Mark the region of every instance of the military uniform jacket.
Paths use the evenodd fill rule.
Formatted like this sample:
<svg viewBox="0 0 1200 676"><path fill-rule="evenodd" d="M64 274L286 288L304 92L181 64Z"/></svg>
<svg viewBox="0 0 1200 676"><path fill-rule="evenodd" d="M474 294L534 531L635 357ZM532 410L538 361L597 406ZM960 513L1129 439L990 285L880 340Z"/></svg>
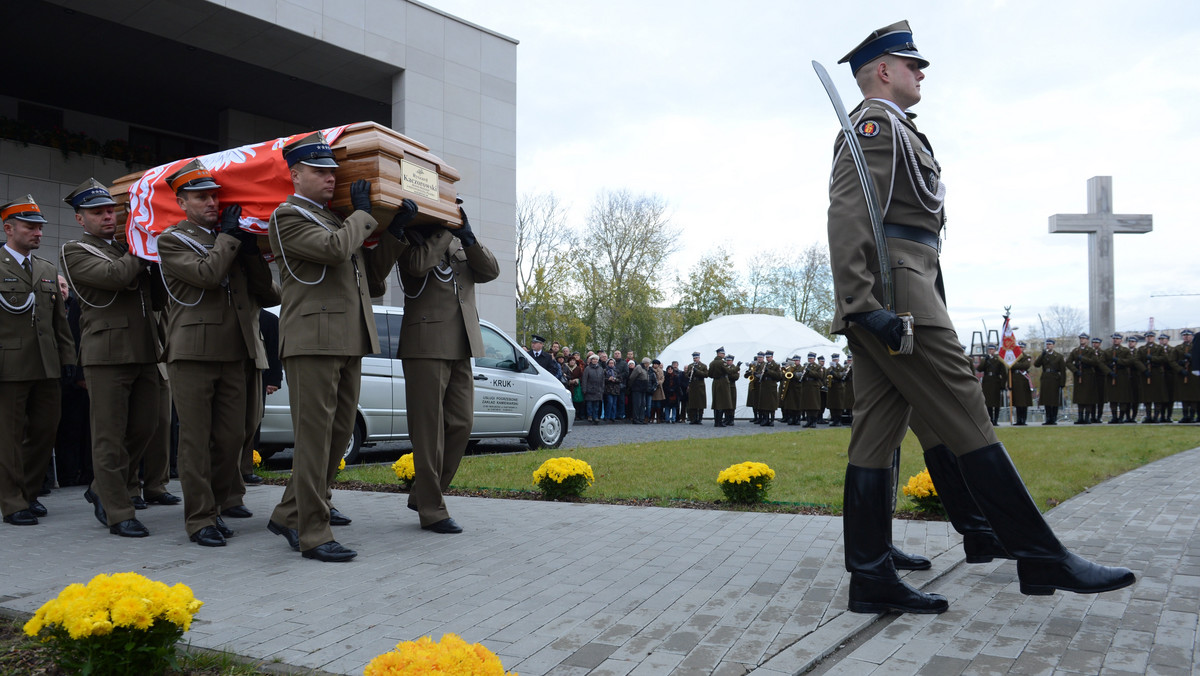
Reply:
<svg viewBox="0 0 1200 676"><path fill-rule="evenodd" d="M36 256L29 256L32 274L28 273L5 249L0 248L0 351L0 382L26 381L60 377L62 365L76 365L76 352L73 338L66 317L65 302L60 293L57 282L57 271L53 264Z"/></svg>
<svg viewBox="0 0 1200 676"><path fill-rule="evenodd" d="M1075 384L1073 398L1075 405L1091 405L1101 403L1102 393L1102 386L1095 366L1100 360L1098 352L1089 346L1076 348L1067 356L1067 368L1073 372Z"/></svg>
<svg viewBox="0 0 1200 676"><path fill-rule="evenodd" d="M709 375L709 367L700 362L693 361L683 368L683 381L686 387L688 409L702 409L707 408L707 389L705 385L705 380Z"/></svg>
<svg viewBox="0 0 1200 676"><path fill-rule="evenodd" d="M779 407L779 384L782 380L782 370L777 362L766 362L761 381L759 385L757 398L758 408L766 410L773 410Z"/></svg>
<svg viewBox="0 0 1200 676"><path fill-rule="evenodd" d="M80 304L80 363L84 366L157 363L162 356L164 347L159 333L155 312L162 309L160 295L154 291L162 285L162 277L146 266L146 261L123 251L107 241L86 232L79 240L64 244L60 253L61 268Z"/></svg>
<svg viewBox="0 0 1200 676"><path fill-rule="evenodd" d="M801 396L800 373L804 367L787 366L782 369L784 375L784 379L780 389L781 408L785 410L799 410L803 408L801 404ZM788 373L792 373L792 378L787 378Z"/></svg>
<svg viewBox="0 0 1200 676"><path fill-rule="evenodd" d="M469 248L463 248L459 240L444 228L439 228L418 244L411 244L401 252L397 260L405 295L405 310L402 323L400 358L461 359L483 356L483 345L475 296L475 285L496 279L499 275L499 266L492 252L480 242Z"/></svg>
<svg viewBox="0 0 1200 676"><path fill-rule="evenodd" d="M282 286L282 304L280 322L280 356L361 356L379 351L378 337L370 298L382 296L386 289L385 280L402 245L396 238L385 232L372 250L362 246L378 224L367 212L355 211L347 219L298 195L292 195L276 209L270 223L268 235L279 269Z"/></svg>
<svg viewBox="0 0 1200 676"><path fill-rule="evenodd" d="M1028 374L1031 364L1031 360L1027 353L1023 353L1011 367L1011 398L1013 407L1028 407L1032 405L1032 386Z"/></svg>
<svg viewBox="0 0 1200 676"><path fill-rule="evenodd" d="M918 131L913 121L884 100L872 99L864 101L850 113L881 207L884 223L908 226L937 236L944 224L943 202L945 190L941 183L940 169L927 138ZM885 305L879 273L879 264L871 221L858 174L844 137L839 134L834 150L828 216L828 236L837 310L830 325L834 333L844 333L848 325L846 315L879 309ZM895 297L894 311L912 313L916 325L954 329L947 310L938 249L906 239L887 238Z"/></svg>
<svg viewBox="0 0 1200 676"><path fill-rule="evenodd" d="M1061 403L1060 391L1065 385L1065 358L1057 352L1042 352L1034 362L1034 366L1042 369L1039 384L1039 405L1057 407Z"/></svg>
<svg viewBox="0 0 1200 676"><path fill-rule="evenodd" d="M743 377L748 380L746 406L753 408L757 408L757 395L759 380L758 374L760 369L758 363L752 362L747 365L747 370Z"/></svg>
<svg viewBox="0 0 1200 676"><path fill-rule="evenodd" d="M1140 377L1141 403L1159 403L1168 401L1168 394L1165 381L1166 375L1164 367L1168 359L1165 349L1160 344L1155 343L1139 347L1136 353L1136 357L1142 369Z"/></svg>
<svg viewBox="0 0 1200 676"><path fill-rule="evenodd" d="M1122 345L1102 350L1101 358L1108 367L1109 371L1104 378L1104 391L1105 399L1111 403L1132 403L1134 399L1134 390L1131 369L1136 369L1137 362L1132 350Z"/></svg>
<svg viewBox="0 0 1200 676"><path fill-rule="evenodd" d="M1189 343L1181 343L1172 347L1170 351L1170 369L1174 372L1175 386L1175 399L1184 402L1191 402L1200 401L1200 377L1192 375L1191 371L1197 370L1192 361L1193 344Z"/></svg>
<svg viewBox="0 0 1200 676"><path fill-rule="evenodd" d="M843 365L838 364L828 368L827 372L829 379L829 388L827 398L827 406L831 409L841 409L850 408L846 404L845 394L849 378L849 370Z"/></svg>
<svg viewBox="0 0 1200 676"><path fill-rule="evenodd" d="M185 219L164 231L157 239L161 268L172 301L169 306L165 361L233 361L253 359L257 368L264 370L269 367L259 328L259 312L261 308L278 304L281 297L262 256L239 255L239 240L228 234L215 234Z"/></svg>
<svg viewBox="0 0 1200 676"><path fill-rule="evenodd" d="M737 374L737 368L727 367L722 358L718 357L709 364L706 370L707 375L712 379L712 408L717 411L734 409L735 405L730 385L727 377L729 373ZM701 397L699 401L704 402L704 381L700 380ZM689 393L689 408L701 408L693 404ZM705 368L701 364L699 368Z"/></svg>
<svg viewBox="0 0 1200 676"><path fill-rule="evenodd" d="M805 410L816 410L821 408L821 400L820 396L821 386L825 378L825 369L814 362L804 364L796 377L800 379L801 393L801 408Z"/></svg>
<svg viewBox="0 0 1200 676"><path fill-rule="evenodd" d="M1007 386L1007 377L1008 369L1004 361L997 357L984 356L981 361L980 370L983 375L981 383L986 405L990 408L1002 407L1002 392Z"/></svg>

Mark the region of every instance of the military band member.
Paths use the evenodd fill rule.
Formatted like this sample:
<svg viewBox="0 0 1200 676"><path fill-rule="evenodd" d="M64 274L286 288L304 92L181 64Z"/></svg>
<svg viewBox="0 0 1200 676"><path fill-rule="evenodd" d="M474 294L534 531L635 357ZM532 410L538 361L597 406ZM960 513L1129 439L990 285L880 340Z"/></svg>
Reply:
<svg viewBox="0 0 1200 676"><path fill-rule="evenodd" d="M137 517L129 487L137 484L137 471L143 460L157 468L153 477L147 472L145 502L175 506L181 499L166 491L168 438L159 432L170 423L170 397L157 364L162 354L156 313L161 297L154 290L161 285L160 273L149 262L132 254L125 243L115 240L115 203L107 189L92 178L77 187L65 200L75 210L75 219L84 232L80 239L64 244L59 255L62 269L81 306L80 358L91 398L90 421L94 478L84 495L110 533L126 537L145 537L150 532Z"/></svg>
<svg viewBox="0 0 1200 676"><path fill-rule="evenodd" d="M1023 342L1019 342L1018 347L1022 348L1022 354L1009 369L1010 384L1009 384L1011 403L1015 410L1016 421L1012 424L1024 427L1027 423L1027 408L1032 405L1032 385L1030 380L1029 371L1031 364L1031 359L1025 349L1027 345Z"/></svg>
<svg viewBox="0 0 1200 676"><path fill-rule="evenodd" d="M267 525L270 531L287 539L289 545L307 558L329 562L350 560L357 554L334 540L331 529L332 507L329 487L353 432L360 389L362 356L380 351L371 298L385 293L384 281L403 246L396 235L416 210L415 204L406 200L374 249L362 246L378 225L370 213L369 183L361 179L350 186L353 212L345 218L328 208L336 184L334 156L319 131L282 147L295 192L271 216L268 233L272 250L276 252L282 286L279 351L288 383L295 444L292 476Z"/></svg>
<svg viewBox="0 0 1200 676"><path fill-rule="evenodd" d="M1003 392L1006 386L1008 367L997 355L997 346L993 344L987 344L987 354L981 358L978 370L982 373L981 384L985 402L992 425L997 425L1000 409L1003 405Z"/></svg>
<svg viewBox="0 0 1200 676"><path fill-rule="evenodd" d="M810 429L815 428L820 412L820 386L825 377L824 371L818 364L816 360L816 353L810 351L807 355L807 360L800 374L801 400L800 404L804 414L805 423L803 428Z"/></svg>
<svg viewBox="0 0 1200 676"><path fill-rule="evenodd" d="M731 407L725 411L725 422L724 427L735 426L734 418L738 400L736 382L739 378L741 362L734 363L734 355L725 355L726 374L727 373L726 379L729 384L730 396L729 400Z"/></svg>
<svg viewBox="0 0 1200 676"><path fill-rule="evenodd" d="M762 380L758 392L758 404L764 415L764 420L760 425L764 427L770 427L774 426L775 415L779 405L779 386L783 378L782 370L778 362L774 358L774 352L767 349L764 353L765 360Z"/></svg>
<svg viewBox="0 0 1200 676"><path fill-rule="evenodd" d="M991 524L995 536L964 542L969 562L987 561L997 556L1017 557L1021 590L1030 594L1049 594L1059 588L1080 592L1108 591L1134 583L1132 571L1099 567L1067 551L1045 522L989 422L981 388L966 363L946 307L939 258L938 235L944 223L942 173L928 141L906 111L921 99L920 84L929 63L916 49L907 21L877 30L846 56L864 100L850 112L852 135L862 146L866 166L858 166L842 134L834 144L828 227L836 306L831 331L846 335L857 360L856 389L864 394L856 403L846 476L844 519L846 569L850 572L849 605L851 612L943 612L949 607L946 598L916 590L898 578L890 544L894 454L911 423L924 449L933 480L952 520L961 520L965 508ZM886 238L892 274L901 275L906 292L885 300L875 295L882 286L877 266L876 234ZM882 223L873 222L859 175L873 182L881 199ZM911 336L898 312L910 313L915 320ZM904 346L910 338L912 354L891 354ZM949 461L934 466L933 454Z"/></svg>
<svg viewBox="0 0 1200 676"><path fill-rule="evenodd" d="M748 365L744 378L748 380L747 397L747 406L752 409L752 423L760 425L765 421L765 415L758 406L759 389L765 364L765 354L760 351L755 355L755 360Z"/></svg>
<svg viewBox="0 0 1200 676"><path fill-rule="evenodd" d="M1090 424L1097 421L1095 410L1101 400L1101 382L1095 367L1099 362L1099 356L1091 346L1089 334L1082 332L1079 336L1079 346L1071 351L1066 360L1067 367L1073 374L1074 387L1073 400L1077 407L1078 416L1074 424Z"/></svg>
<svg viewBox="0 0 1200 676"><path fill-rule="evenodd" d="M830 413L830 427L842 426L843 413L848 407L846 401L846 393L849 386L850 372L848 366L840 363L840 353L834 352L831 356L831 365L828 370L827 378L829 385L827 402Z"/></svg>
<svg viewBox="0 0 1200 676"><path fill-rule="evenodd" d="M1065 384L1065 377L1066 369L1064 357L1055 351L1056 343L1054 339L1050 338L1045 340L1045 349L1034 362L1034 366L1041 369L1041 374L1039 382L1039 405L1043 406L1045 413L1044 425L1057 425L1058 410L1062 401L1062 390Z"/></svg>
<svg viewBox="0 0 1200 676"><path fill-rule="evenodd" d="M239 228L240 207L232 204L221 211L215 180L199 160L192 160L166 179L186 219L166 229L157 239L162 271L171 301L168 313L166 360L172 397L180 420L178 463L183 494L186 532L192 541L203 547L223 546L234 533L224 522L219 512L231 495L245 490L238 465L246 432L247 374L267 366L258 326L259 307L278 303L278 294L263 258L242 251L254 237Z"/></svg>
<svg viewBox="0 0 1200 676"><path fill-rule="evenodd" d="M1192 375L1192 370L1197 370L1197 366L1192 364L1192 359L1194 332L1188 328L1180 332L1182 342L1171 349L1169 360L1170 369L1173 373L1175 398L1181 402L1182 412L1180 423L1189 423L1200 422L1197 418L1200 413L1200 378Z"/></svg>
<svg viewBox="0 0 1200 676"><path fill-rule="evenodd" d="M1129 418L1131 405L1133 401L1133 379L1130 371L1130 367L1136 367L1137 363L1132 352L1123 343L1123 335L1114 332L1111 336L1112 343L1109 348L1102 351L1102 360L1109 370L1103 378L1105 398L1110 408L1110 417L1109 424L1120 424Z"/></svg>
<svg viewBox="0 0 1200 676"><path fill-rule="evenodd" d="M712 405L714 416L714 427L723 427L727 425L726 412L733 408L733 402L728 377L728 368L726 360L725 350L722 346L716 350L716 355L701 376L699 390L702 403L704 399L704 376L712 379ZM698 353L693 353L694 363L690 366L698 366L705 369L704 364L699 364ZM689 406L691 401L691 389L696 381L692 381L689 385ZM702 414L702 409L697 412L695 420L699 423Z"/></svg>
<svg viewBox="0 0 1200 676"><path fill-rule="evenodd" d="M855 399L853 372L853 356L847 353L846 362L846 368L844 402L842 419L850 418L846 424L852 424L853 420L853 416L852 412L854 407Z"/></svg>
<svg viewBox="0 0 1200 676"><path fill-rule="evenodd" d="M796 355L789 357L789 362L783 368L784 378L780 394L782 414L782 422L791 425L802 425L801 387L799 377L803 369L800 357Z"/></svg>
<svg viewBox="0 0 1200 676"><path fill-rule="evenodd" d="M1162 389L1161 412L1158 417L1159 422L1166 423L1173 423L1174 402L1176 402L1174 374L1170 359L1172 352L1172 348L1169 344L1169 336L1165 333L1158 335L1158 344L1160 348L1159 357L1155 362L1155 376L1161 378L1163 385Z"/></svg>
<svg viewBox="0 0 1200 676"><path fill-rule="evenodd" d="M692 352L692 362L685 367L683 373L685 388L687 392L687 406L686 413L689 424L700 425L702 420L703 411L707 406L707 389L705 385L705 379L709 374L709 367L700 360L701 352ZM723 349L719 349L717 355L723 354Z"/></svg>
<svg viewBox="0 0 1200 676"><path fill-rule="evenodd" d="M53 264L31 253L40 246L45 220L32 196L27 195L0 207L6 241L0 252L0 510L4 522L15 525L34 525L48 513L38 498L50 462L61 411L60 378L66 380L74 378L76 363L75 343L66 318L65 303L57 282L57 272Z"/></svg>

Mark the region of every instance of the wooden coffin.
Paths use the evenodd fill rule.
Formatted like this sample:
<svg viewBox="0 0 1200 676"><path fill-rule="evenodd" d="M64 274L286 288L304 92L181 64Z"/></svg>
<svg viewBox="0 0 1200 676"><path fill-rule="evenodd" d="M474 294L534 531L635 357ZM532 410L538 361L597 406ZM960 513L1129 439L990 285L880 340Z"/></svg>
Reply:
<svg viewBox="0 0 1200 676"><path fill-rule="evenodd" d="M331 206L347 214L353 211L350 199L350 186L357 178L371 181L372 214L379 223L379 232L387 227L404 198L412 199L420 207L416 222L433 222L452 228L462 227L456 199L455 185L460 179L460 174L420 143L374 121L348 124L330 145L340 166L336 171L337 183ZM223 158L236 157L232 162L222 158L212 171L221 188L222 203L241 203L244 217L256 218L265 224L271 212L293 192L287 168L274 140L219 153ZM154 221L145 227L152 232L159 232L183 217L161 175L144 183L154 183L154 207L143 208L140 219ZM110 188L115 201L118 226L124 226L128 217L129 193L147 172L139 172L118 178ZM169 170L160 168L148 170L166 175Z"/></svg>

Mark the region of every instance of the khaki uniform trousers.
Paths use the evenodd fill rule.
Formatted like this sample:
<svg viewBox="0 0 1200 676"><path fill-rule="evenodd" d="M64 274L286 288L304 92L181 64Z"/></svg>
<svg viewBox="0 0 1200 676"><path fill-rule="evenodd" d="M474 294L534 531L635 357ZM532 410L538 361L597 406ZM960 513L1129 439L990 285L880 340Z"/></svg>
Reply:
<svg viewBox="0 0 1200 676"><path fill-rule="evenodd" d="M167 484L169 480L170 465L169 461L171 429L171 401L168 383L163 374L165 367L161 365L155 368L158 373L157 381L163 408L152 440L143 458L143 494L146 499L156 498L167 492ZM137 479L135 475L132 495L137 495Z"/></svg>
<svg viewBox="0 0 1200 676"><path fill-rule="evenodd" d="M301 551L307 551L335 539L329 524L330 513L328 500L330 480L336 473L354 427L361 384L361 356L319 356L303 355L283 358L294 432L293 471L280 503L275 507L270 520L282 526L296 529L299 535Z"/></svg>
<svg viewBox="0 0 1200 676"><path fill-rule="evenodd" d="M61 392L59 379L0 382L0 512L4 517L28 508L30 503L38 497L50 462L61 411Z"/></svg>
<svg viewBox="0 0 1200 676"><path fill-rule="evenodd" d="M86 365L84 372L91 400L90 419L92 434L92 458L94 474L91 490L98 495L105 509L110 526L135 517L130 497L140 494L138 471L140 463L156 452L165 454L168 448L154 449L152 444L163 441L158 430L169 422L169 399L156 364Z"/></svg>
<svg viewBox="0 0 1200 676"><path fill-rule="evenodd" d="M464 454L473 425L474 383L470 359L449 360L405 358L403 362L405 382L408 431L413 450L415 476L408 504L418 508L421 526L427 526L450 517L442 493L449 488Z"/></svg>
<svg viewBox="0 0 1200 676"><path fill-rule="evenodd" d="M997 442L979 384L962 356L962 348L953 329L915 326L913 354L890 356L885 345L861 327L853 325L845 332L855 359L853 374L855 398L853 409L854 420L849 449L849 464L870 469L891 468L895 449L901 444L910 423L924 450L944 443L957 457Z"/></svg>
<svg viewBox="0 0 1200 676"><path fill-rule="evenodd" d="M262 372L257 368L252 360L247 360L246 365L245 381L246 393L245 425L246 429L239 456L237 478L233 490L221 507L222 511L238 506L243 506L246 486L243 475L253 473L253 454L256 432L264 412L264 404L262 396Z"/></svg>
<svg viewBox="0 0 1200 676"><path fill-rule="evenodd" d="M206 526L214 526L219 507L225 502L239 479L238 464L244 431L246 393L245 388L245 365L253 360L215 361L178 360L168 364L171 391L179 420L178 466L183 494L186 532L190 536Z"/></svg>

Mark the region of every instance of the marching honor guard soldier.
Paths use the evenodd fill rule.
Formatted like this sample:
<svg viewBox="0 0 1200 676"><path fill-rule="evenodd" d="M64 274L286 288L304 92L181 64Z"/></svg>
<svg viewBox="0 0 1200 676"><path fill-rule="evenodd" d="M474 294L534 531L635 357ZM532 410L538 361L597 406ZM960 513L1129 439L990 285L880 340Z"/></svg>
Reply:
<svg viewBox="0 0 1200 676"><path fill-rule="evenodd" d="M76 221L84 231L80 239L63 244L60 254L60 266L80 305L80 359L91 398L90 421L94 478L84 495L93 506L96 517L113 534L125 537L147 537L150 531L137 519L129 488L136 485L139 464L147 460L145 502L176 506L182 500L166 491L168 437L160 432L170 423L170 397L158 366L162 351L158 330L161 278L155 265L132 254L125 243L115 240L115 203L105 186L90 178L64 199L74 209Z"/></svg>
<svg viewBox="0 0 1200 676"><path fill-rule="evenodd" d="M1045 340L1045 349L1034 362L1034 366L1041 369L1041 374L1039 382L1039 405L1044 406L1045 416L1043 425L1057 425L1058 410L1062 399L1062 389L1065 384L1065 360L1062 355L1054 351L1056 341L1051 338Z"/></svg>
<svg viewBox="0 0 1200 676"><path fill-rule="evenodd" d="M1031 364L1031 359L1025 349L1027 345L1023 342L1019 342L1018 347L1022 348L1022 354L1013 364L1010 369L1011 378L1010 393L1011 402L1015 410L1016 420L1013 424L1017 426L1025 426L1027 422L1027 408L1032 405L1032 385L1028 374Z"/></svg>
<svg viewBox="0 0 1200 676"><path fill-rule="evenodd" d="M703 411L707 406L707 390L705 386L705 379L709 374L709 367L700 360L701 353L697 351L692 353L692 362L684 370L684 379L687 395L687 406L686 411L689 424L699 425L702 421ZM720 355L724 352L723 348L719 348L716 354Z"/></svg>
<svg viewBox="0 0 1200 676"><path fill-rule="evenodd" d="M1121 334L1115 333L1111 335L1112 344L1108 349L1102 350L1102 359L1109 371L1105 374L1103 389L1110 408L1110 417L1109 424L1120 424L1128 418L1132 401L1133 391L1130 366L1137 366L1133 354L1122 342L1123 338Z"/></svg>
<svg viewBox="0 0 1200 676"><path fill-rule="evenodd" d="M1093 353L1087 332L1079 335L1079 346L1072 350L1066 359L1066 366L1073 373L1074 383L1073 400L1077 407L1077 418L1074 425L1093 423L1094 409L1100 400L1100 381L1094 368L1099 359Z"/></svg>
<svg viewBox="0 0 1200 676"><path fill-rule="evenodd" d="M1002 393L1006 386L1008 367L997 355L997 345L988 343L986 355L982 357L979 369L982 374L981 387L991 423L993 426L997 425L1000 409L1003 405L1003 398Z"/></svg>
<svg viewBox="0 0 1200 676"><path fill-rule="evenodd" d="M27 195L0 207L6 241L0 253L0 510L4 522L15 525L34 525L48 513L38 498L50 462L61 411L60 379L67 380L74 377L76 362L75 344L66 318L65 302L57 282L57 272L53 264L31 253L40 246L45 220L32 196Z"/></svg>
<svg viewBox="0 0 1200 676"><path fill-rule="evenodd" d="M221 211L217 183L199 160L193 160L165 179L186 218L157 237L162 273L169 295L166 358L170 390L180 422L178 464L184 503L185 529L191 541L206 547L224 546L235 533L221 518L220 510L231 495L245 490L238 463L246 430L248 374L267 365L258 325L259 308L279 303L279 295L266 264L259 255L246 253L254 244L254 235L239 229L240 205L230 205Z"/></svg>
<svg viewBox="0 0 1200 676"><path fill-rule="evenodd" d="M1175 396L1182 404L1182 417L1179 423L1189 423L1200 422L1200 377L1192 375L1192 371L1196 370L1197 366L1192 363L1194 332L1189 329L1185 329L1180 333L1182 342L1171 349L1170 358L1170 364L1175 380Z"/></svg>
<svg viewBox="0 0 1200 676"><path fill-rule="evenodd" d="M1145 404L1146 412L1145 418L1141 422L1145 424L1160 422L1162 402L1166 397L1165 384L1156 365L1165 357L1160 354L1163 350L1155 341L1156 335L1154 331L1147 331L1144 336L1145 344L1139 347L1135 353L1141 372L1138 377L1141 396L1141 403Z"/></svg>
<svg viewBox="0 0 1200 676"><path fill-rule="evenodd" d="M730 381L728 381L728 367L725 358L725 347L717 347L716 356L708 365L708 377L713 379L713 427L726 427L733 417L731 413L726 419L726 412L733 408L733 396L730 390ZM704 381L701 381L701 391L703 391ZM690 393L687 400L691 400Z"/></svg>
<svg viewBox="0 0 1200 676"><path fill-rule="evenodd" d="M848 367L840 364L840 353L834 352L831 356L831 364L829 368L827 377L829 381L827 404L830 411L830 427L840 426L844 410L849 407L846 404L846 392L850 375Z"/></svg>
<svg viewBox="0 0 1200 676"><path fill-rule="evenodd" d="M730 407L725 410L724 425L725 427L735 426L734 419L738 400L736 382L739 378L741 362L734 363L734 355L725 355L726 375L726 379L729 385Z"/></svg>
<svg viewBox="0 0 1200 676"><path fill-rule="evenodd" d="M963 540L968 562L983 562L998 557L1015 557L1022 593L1044 595L1057 589L1098 593L1134 583L1132 571L1097 566L1071 553L1058 541L1024 486L1003 445L998 442L979 385L965 360L946 307L939 257L939 233L944 223L942 171L925 136L919 132L906 110L920 100L920 83L929 62L917 51L907 21L876 30L847 56L864 99L850 114L850 129L836 140L830 188L829 242L837 308L831 325L834 332L846 335L857 361L855 407L846 478L844 517L846 568L850 572L849 607L852 612L944 612L949 605L944 597L915 590L898 578L890 545L894 456L910 422L926 453L926 462L952 523L968 516L989 522L995 536ZM883 299L881 259L895 276L903 275L904 295ZM886 201L878 205L882 223L874 220L863 196L868 187ZM857 166L849 143L861 144L866 166ZM876 228L886 244L886 251L877 251ZM911 315L910 325L896 313Z"/></svg>
<svg viewBox="0 0 1200 676"><path fill-rule="evenodd" d="M473 425L474 384L470 357L483 357L483 343L475 297L475 285L495 280L501 272L494 254L477 239L461 206L462 228L452 231L439 225L424 224L408 230L409 246L398 255L397 264L405 294L405 311L402 322L399 353L404 369L409 433L413 446L415 476L407 507L418 512L422 529L444 534L462 533L462 529L448 513L443 494L450 486L466 448Z"/></svg>
<svg viewBox="0 0 1200 676"><path fill-rule="evenodd" d="M804 411L806 421L804 427L808 429L815 428L820 412L820 389L821 381L824 377L823 369L816 363L816 355L813 351L807 354L807 362L799 375L801 382L801 407Z"/></svg>
<svg viewBox="0 0 1200 676"><path fill-rule="evenodd" d="M334 517L329 487L353 432L361 382L361 357L380 351L371 298L386 292L384 281L403 245L399 239L405 223L417 212L416 204L406 199L374 249L363 246L378 224L371 215L370 182L360 179L350 186L352 213L345 218L329 209L336 183L334 154L320 131L294 141L281 148L295 192L272 213L268 233L272 250L276 252L282 289L278 347L288 385L295 443L292 476L267 525L271 532L284 537L303 557L326 562L348 561L358 554L335 541L330 525Z"/></svg>

